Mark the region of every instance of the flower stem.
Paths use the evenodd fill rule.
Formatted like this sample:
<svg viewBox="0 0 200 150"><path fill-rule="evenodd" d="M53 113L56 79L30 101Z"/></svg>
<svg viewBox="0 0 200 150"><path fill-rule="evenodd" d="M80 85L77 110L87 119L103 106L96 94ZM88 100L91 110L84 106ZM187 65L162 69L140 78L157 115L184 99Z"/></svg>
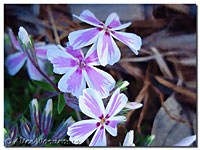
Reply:
<svg viewBox="0 0 200 150"><path fill-rule="evenodd" d="M29 59L34 66L44 78L48 81L57 92L59 92L59 90L54 82L52 82L50 78L45 74L43 73L39 66L40 65L37 65L31 57L29 53L28 52L27 50L26 53Z"/></svg>

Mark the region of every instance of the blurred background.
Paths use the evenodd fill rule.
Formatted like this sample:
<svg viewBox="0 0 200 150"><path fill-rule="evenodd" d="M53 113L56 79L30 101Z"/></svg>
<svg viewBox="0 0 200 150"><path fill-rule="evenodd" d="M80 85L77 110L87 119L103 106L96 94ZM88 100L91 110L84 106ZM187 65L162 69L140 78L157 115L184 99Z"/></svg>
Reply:
<svg viewBox="0 0 200 150"><path fill-rule="evenodd" d="M197 72L196 68L197 48L196 36L197 26L197 5L167 4L157 5L147 4L143 5L119 4L84 4L40 5L36 4L32 5L18 5L6 4L4 7L4 29L5 33L4 40L4 57L16 51L11 44L8 35L8 28L12 29L16 36L19 26L23 26L33 37L34 41L44 41L47 43L56 43L66 47L67 38L68 34L73 31L90 27L90 25L84 23L72 17L72 14L79 15L83 10L88 9L93 12L98 19L104 21L110 13L115 12L119 15L122 23L131 21L133 24L123 31L134 33L142 37L143 44L142 48L137 56L125 45L118 41L116 41L121 51L122 56L119 62L112 66L99 67L108 72L114 77L116 81L123 80L127 80L130 84L125 92L130 101L134 101L143 103L143 107L127 114L127 122L118 127L118 137L113 137L107 134L108 142L108 146L116 146L123 142L126 132L132 129L136 132L134 139L136 146L145 146L145 139L154 133L155 137L152 146L169 146L174 144L186 137L197 133L197 113ZM33 97L39 98L41 107L45 105L47 97L41 94L45 93L30 81L26 72L26 68L24 68L13 77L8 75L6 68L4 68L4 126L8 125L22 114L30 118L28 106ZM55 96L54 101L55 114L54 123L55 129L61 121L71 115L76 119L76 115L72 109L66 105L64 110L59 116L56 111L57 103L57 99ZM55 74L55 83L61 77ZM51 71L49 75L54 75ZM194 142L193 146L197 145Z"/></svg>

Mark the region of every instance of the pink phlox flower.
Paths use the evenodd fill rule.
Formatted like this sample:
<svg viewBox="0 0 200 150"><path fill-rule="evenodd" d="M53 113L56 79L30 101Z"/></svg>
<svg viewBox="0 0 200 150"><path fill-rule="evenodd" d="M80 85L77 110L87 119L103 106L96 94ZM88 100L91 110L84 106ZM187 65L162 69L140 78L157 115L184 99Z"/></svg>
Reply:
<svg viewBox="0 0 200 150"><path fill-rule="evenodd" d="M82 112L86 115L92 118L93 119L79 121L70 126L67 133L70 137L69 139L72 143L77 144L82 144L96 129L96 131L90 143L90 146L106 146L107 144L106 139L106 135L105 131L106 131L113 136L117 136L117 124L121 122L126 120L126 116L116 116L125 106L127 102L127 98L124 94L120 94L120 90L119 88L115 90L108 103L105 110L105 108L102 99L98 92L93 89L89 88L88 88L83 91L83 95L79 97L79 106Z"/></svg>
<svg viewBox="0 0 200 150"><path fill-rule="evenodd" d="M55 49L49 49L47 53L47 56L53 65L53 71L58 74L64 74L58 83L58 87L62 92L66 92L71 93L78 98L86 87L86 83L91 88L93 88L99 92L101 96L105 98L109 95L109 91L113 89L115 85L115 81L111 75L106 72L99 69L93 66L99 65L99 62L96 49L96 45L94 44L88 51L85 58L81 49L75 50L69 44L67 48L64 48L60 46L59 46Z"/></svg>
<svg viewBox="0 0 200 150"><path fill-rule="evenodd" d="M23 50L18 41L15 37L12 31L13 30L9 30L9 35L12 43L17 52L14 53L9 55L8 56L6 59L5 64L7 68L9 75L13 76L17 73L18 73L25 63L26 61L26 65L28 73L30 78L34 80L40 80L44 79L43 77L37 70L31 62L30 60ZM53 44L49 44L45 45L45 43L40 42L34 44L36 55L38 62L38 64L41 69L44 73L47 73L45 66L47 50L49 47L53 47L57 46Z"/></svg>
<svg viewBox="0 0 200 150"><path fill-rule="evenodd" d="M112 65L117 62L118 62L121 56L121 55L120 51L113 38L113 37L126 45L137 55L138 55L138 50L140 50L142 43L141 37L135 34L131 33L121 32L115 30L120 30L126 28L131 25L131 22L126 23L122 25L119 19L119 16L114 12L109 15L106 20L105 23L103 23L97 19L93 13L88 10L84 10L80 15L81 16L72 15L82 21L91 25L95 26L95 28L84 29L82 30L74 31L69 34L69 39L70 45L71 45L76 49L83 48L81 47L87 46L95 42L97 42L97 52L100 63L104 66L108 64Z"/></svg>

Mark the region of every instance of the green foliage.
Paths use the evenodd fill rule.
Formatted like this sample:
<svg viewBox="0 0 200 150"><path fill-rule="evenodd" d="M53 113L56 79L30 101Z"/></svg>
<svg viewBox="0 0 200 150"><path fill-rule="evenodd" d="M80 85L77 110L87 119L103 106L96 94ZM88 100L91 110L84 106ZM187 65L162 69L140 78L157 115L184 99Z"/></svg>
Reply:
<svg viewBox="0 0 200 150"><path fill-rule="evenodd" d="M38 86L42 88L47 91L52 92L56 92L56 91L52 86L52 85L46 82L42 81L40 81L32 80L33 83Z"/></svg>
<svg viewBox="0 0 200 150"><path fill-rule="evenodd" d="M142 145L145 146L152 146L150 145L154 142L155 136L155 135L148 135L144 141Z"/></svg>
<svg viewBox="0 0 200 150"><path fill-rule="evenodd" d="M57 108L59 116L61 114L65 106L65 102L64 95L63 94L59 94L58 99L58 108Z"/></svg>
<svg viewBox="0 0 200 150"><path fill-rule="evenodd" d="M10 44L11 42L10 38L9 38L8 34L4 34L4 44Z"/></svg>
<svg viewBox="0 0 200 150"><path fill-rule="evenodd" d="M120 79L116 84L117 87L120 87L123 83L122 79L121 81Z"/></svg>

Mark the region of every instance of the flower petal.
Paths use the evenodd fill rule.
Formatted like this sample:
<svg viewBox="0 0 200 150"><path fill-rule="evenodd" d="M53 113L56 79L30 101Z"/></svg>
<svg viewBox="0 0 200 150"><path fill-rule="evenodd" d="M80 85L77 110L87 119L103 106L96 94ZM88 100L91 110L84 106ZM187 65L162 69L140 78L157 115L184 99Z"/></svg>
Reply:
<svg viewBox="0 0 200 150"><path fill-rule="evenodd" d="M16 38L14 34L13 33L12 29L9 29L9 36L13 45L17 50L22 51L22 50L19 43Z"/></svg>
<svg viewBox="0 0 200 150"><path fill-rule="evenodd" d="M42 80L43 78L43 77L40 73L35 67L29 59L28 58L27 62L26 66L27 64L27 69L29 76L32 80ZM45 63L42 61L38 59L38 64L41 70L44 71L45 71Z"/></svg>
<svg viewBox="0 0 200 150"><path fill-rule="evenodd" d="M105 126L106 130L113 136L117 136L117 124L121 122L121 121L125 121L126 119L126 117L124 116L115 116L117 117L112 117L108 119L109 123Z"/></svg>
<svg viewBox="0 0 200 150"><path fill-rule="evenodd" d="M97 91L98 91L102 98L106 98L109 94L109 93L114 87L116 82L115 81L111 75L106 72L92 66L85 66L84 71L83 69L84 75L84 76L89 87L95 89Z"/></svg>
<svg viewBox="0 0 200 150"><path fill-rule="evenodd" d="M73 68L78 65L78 60L71 55L66 52L62 50L61 51L58 47L54 49L48 49L47 54L48 61L49 59L53 65L53 71L58 74L62 74L66 73Z"/></svg>
<svg viewBox="0 0 200 150"><path fill-rule="evenodd" d="M79 60L83 60L84 59L84 55L82 51L82 49L75 49L77 50L73 49L73 47L71 45L70 46L68 41L68 46L66 48L66 52L70 54L74 57L78 59Z"/></svg>
<svg viewBox="0 0 200 150"><path fill-rule="evenodd" d="M122 110L126 105L128 100L127 96L122 93L120 95L120 90L119 88L115 90L115 91L111 97L111 98L106 108L106 114L110 117L114 116Z"/></svg>
<svg viewBox="0 0 200 150"><path fill-rule="evenodd" d="M142 103L134 102L131 102L127 103L127 105L125 107L131 110L133 109L137 109L143 106L143 104Z"/></svg>
<svg viewBox="0 0 200 150"><path fill-rule="evenodd" d="M105 25L106 26L110 29L111 27L111 30L120 30L127 27L131 25L131 22L127 23L122 25L120 22L120 20L118 14L114 12L115 13L112 13L108 16L106 20Z"/></svg>
<svg viewBox="0 0 200 150"><path fill-rule="evenodd" d="M120 30L126 28L131 25L131 22L129 22L124 24L123 24L117 27L112 28L109 30Z"/></svg>
<svg viewBox="0 0 200 150"><path fill-rule="evenodd" d="M47 59L47 50L50 49L57 49L57 45L53 44L48 44L46 45L35 45L35 49L37 57L43 59Z"/></svg>
<svg viewBox="0 0 200 150"><path fill-rule="evenodd" d="M70 136L69 140L74 144L81 144L94 132L97 128L97 121L92 119L90 120L85 120L79 121L75 123L68 128L68 132L66 133Z"/></svg>
<svg viewBox="0 0 200 150"><path fill-rule="evenodd" d="M105 128L100 128L100 126L97 130L90 143L89 146L106 146L107 144L106 139Z"/></svg>
<svg viewBox="0 0 200 150"><path fill-rule="evenodd" d="M135 131L131 130L126 134L125 140L124 138L123 146L135 146L134 142L133 144L134 136L134 132Z"/></svg>
<svg viewBox="0 0 200 150"><path fill-rule="evenodd" d="M93 66L96 65L100 65L100 64L97 53L97 43L93 44L92 46L88 51L85 57L85 62L84 60L85 63Z"/></svg>
<svg viewBox="0 0 200 150"><path fill-rule="evenodd" d="M58 84L58 88L63 92L67 92L71 93L78 98L82 93L84 88L85 90L86 86L86 82L82 74L82 69L78 67L75 67L70 70L59 80Z"/></svg>
<svg viewBox="0 0 200 150"><path fill-rule="evenodd" d="M12 54L7 57L6 60L5 64L8 70L8 73L12 76L13 76L21 69L25 62L26 58L25 54L22 52L19 52Z"/></svg>
<svg viewBox="0 0 200 150"><path fill-rule="evenodd" d="M85 10L79 15L81 16L74 15L73 13L73 16L82 21L91 25L97 26L98 27L102 27L103 23L96 18L94 14L90 11L89 10Z"/></svg>
<svg viewBox="0 0 200 150"><path fill-rule="evenodd" d="M98 37L101 32L101 30L97 28L88 28L90 29L85 29L71 32L68 37L69 39L70 45L72 45L74 49L78 49L83 47L86 46L87 46L95 42L96 42Z"/></svg>
<svg viewBox="0 0 200 150"><path fill-rule="evenodd" d="M98 92L95 90L91 88L86 88L88 89L83 90L83 96L80 96L79 99L79 106L82 112L88 116L92 118L94 118L98 120L100 119L98 118L105 115L105 108L102 100Z"/></svg>
<svg viewBox="0 0 200 150"><path fill-rule="evenodd" d="M120 51L110 34L111 33L106 32L102 32L99 37L97 45L97 51L99 60L102 66L106 66L108 64L112 65L118 61L119 61L120 57L121 57L121 55Z"/></svg>
<svg viewBox="0 0 200 150"><path fill-rule="evenodd" d="M126 45L137 55L138 55L138 51L140 50L142 45L142 41L141 37L135 34L131 33L120 32L112 31L112 33L111 33L113 37L117 39Z"/></svg>

